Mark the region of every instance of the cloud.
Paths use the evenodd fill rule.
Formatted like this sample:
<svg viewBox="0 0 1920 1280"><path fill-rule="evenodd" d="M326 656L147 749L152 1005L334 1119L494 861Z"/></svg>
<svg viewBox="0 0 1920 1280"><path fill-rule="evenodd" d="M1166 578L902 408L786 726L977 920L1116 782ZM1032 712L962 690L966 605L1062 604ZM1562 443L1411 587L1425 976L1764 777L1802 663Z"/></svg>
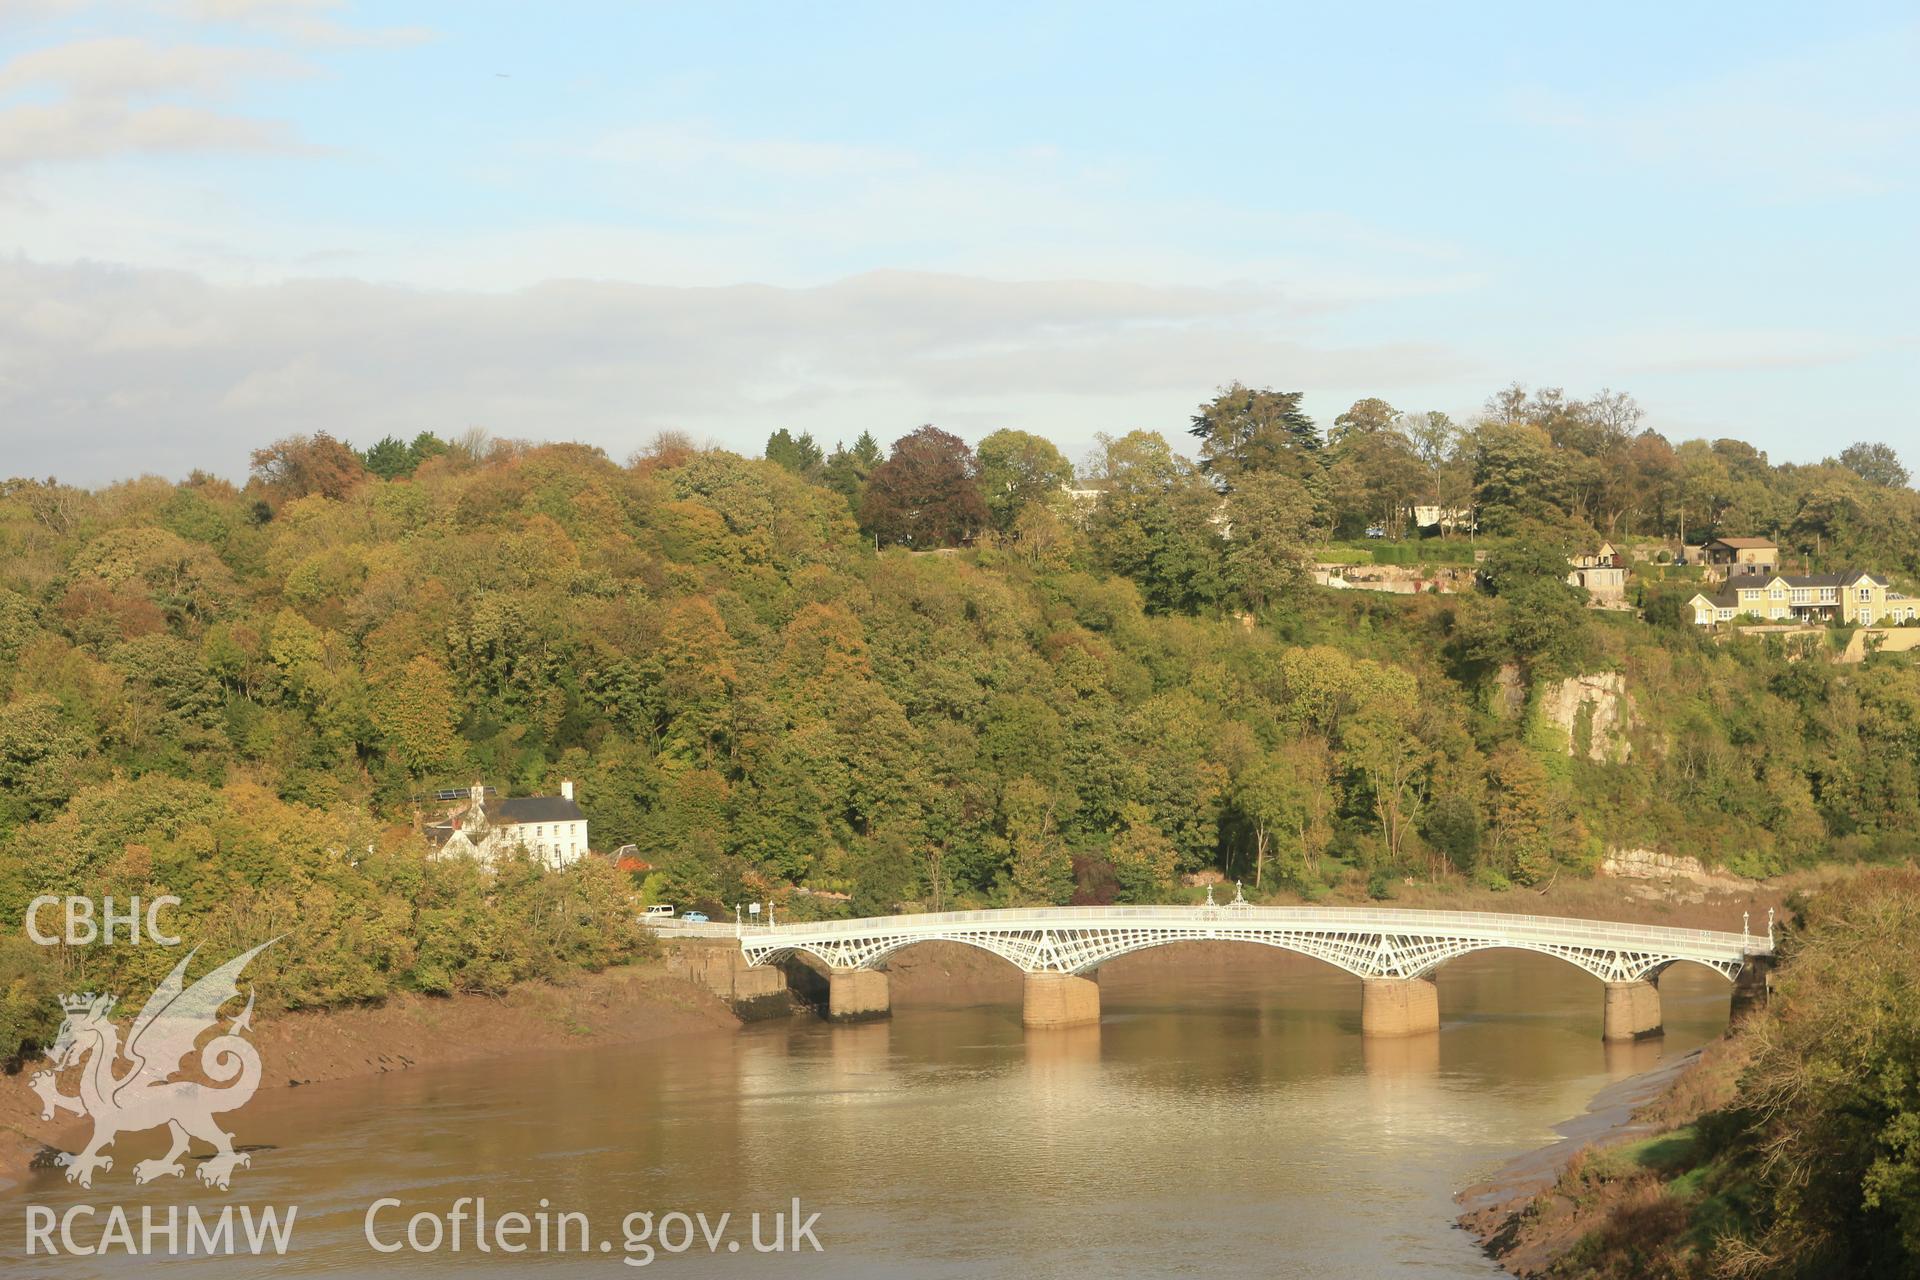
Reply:
<svg viewBox="0 0 1920 1280"><path fill-rule="evenodd" d="M171 6L177 13L196 22L234 24L268 31L307 46L381 46L418 44L434 38L432 30L417 26L377 28L349 26L327 15L343 12L345 6L338 0L186 0Z"/></svg>
<svg viewBox="0 0 1920 1280"><path fill-rule="evenodd" d="M662 429L679 427L753 453L776 426L806 429L827 441L934 421L969 430L1026 421L1073 445L1098 430L1173 423L1215 385L1238 374L1322 389L1363 383L1389 390L1409 379L1481 374L1441 347L1327 348L1302 329L1309 321L1272 291L1156 287L1076 281L1000 282L944 275L882 271L797 290L753 285L695 289L560 280L504 295L429 291L343 280L307 280L260 286L215 285L188 273L11 261L0 269L0 421L28 426L8 452L7 469L95 483L144 471L241 470L248 449L286 432L326 430L355 441L481 426L499 435L590 440L619 457Z"/></svg>
<svg viewBox="0 0 1920 1280"><path fill-rule="evenodd" d="M51 106L22 106L0 112L0 168L23 166L42 161L75 161L131 152L172 152L218 150L282 150L296 148L296 142L285 127L190 107L166 104L137 108L114 102L71 101Z"/></svg>
<svg viewBox="0 0 1920 1280"><path fill-rule="evenodd" d="M86 4L87 0L8 0L0 8L0 29L10 25L25 25L76 12Z"/></svg>
<svg viewBox="0 0 1920 1280"><path fill-rule="evenodd" d="M157 97L217 98L246 78L283 78L306 73L303 64L275 51L204 45L159 45L139 38L115 37L72 42L25 52L0 67L0 95L59 93L52 102L31 100L0 109L0 169L102 158L125 153L294 149L298 141L284 125L214 110L192 102L150 101Z"/></svg>
<svg viewBox="0 0 1920 1280"><path fill-rule="evenodd" d="M161 45L135 37L110 37L75 42L29 51L0 67L0 93L31 85L57 85L73 98L120 98L171 91L224 92L242 77L282 77L305 74L308 68L293 58L269 50L207 45Z"/></svg>

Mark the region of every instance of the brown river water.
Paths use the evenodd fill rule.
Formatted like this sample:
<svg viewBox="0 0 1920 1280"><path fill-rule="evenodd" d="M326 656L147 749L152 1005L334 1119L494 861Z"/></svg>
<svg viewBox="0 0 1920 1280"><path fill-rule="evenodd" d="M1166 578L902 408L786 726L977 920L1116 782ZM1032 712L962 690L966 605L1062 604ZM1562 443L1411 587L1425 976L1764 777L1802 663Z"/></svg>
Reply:
<svg viewBox="0 0 1920 1280"><path fill-rule="evenodd" d="M614 1277L641 1273L704 1277L1492 1276L1500 1273L1454 1225L1453 1193L1553 1137L1603 1087L1713 1038L1725 1026L1730 986L1706 970L1679 965L1662 979L1666 1038L1622 1047L1600 1042L1601 983L1552 958L1498 951L1455 960L1439 973L1442 1032L1410 1041L1362 1041L1358 981L1305 959L1188 974L1121 969L1102 977L1103 1023L1076 1031L1023 1032L1016 1005L897 1009L890 1021L834 1028L808 1017L639 1046L552 1053L261 1093L224 1123L253 1154L227 1194L174 1178L136 1188L130 1167L165 1144L153 1133L124 1137L90 1192L43 1170L0 1200L0 1270L10 1277L466 1274ZM137 1234L143 1209L298 1208L284 1257L165 1257L166 1237L148 1237L160 1256L26 1256L29 1212L60 1214L90 1204L97 1217L73 1217L75 1244L98 1244L110 1206L123 1206ZM478 1252L469 1210L456 1253L447 1216L460 1197L485 1197L490 1233L512 1211L527 1214L526 1253ZM788 1252L758 1253L751 1215L760 1212L758 1244L771 1245L777 1211ZM418 1227L419 1250L404 1246L413 1214L435 1215ZM548 1214L549 1251L537 1252L539 1214ZM795 1240L792 1200L813 1226Z"/></svg>

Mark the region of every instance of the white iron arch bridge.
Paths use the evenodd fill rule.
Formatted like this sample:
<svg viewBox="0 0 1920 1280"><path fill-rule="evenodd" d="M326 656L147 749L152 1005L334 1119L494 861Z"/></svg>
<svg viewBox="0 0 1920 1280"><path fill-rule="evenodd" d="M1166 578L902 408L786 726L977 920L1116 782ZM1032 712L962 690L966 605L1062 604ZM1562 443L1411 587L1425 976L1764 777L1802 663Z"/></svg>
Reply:
<svg viewBox="0 0 1920 1280"><path fill-rule="evenodd" d="M668 933L735 936L749 965L768 965L805 952L830 969L837 999L845 977L850 1012L876 1014L885 1009L885 975L873 972L898 950L922 942L945 940L998 954L1028 975L1028 1023L1041 1025L1097 1019L1097 989L1083 978L1118 955L1193 940L1241 941L1293 951L1331 964L1366 982L1368 1030L1422 1030L1438 1024L1430 976L1447 961L1482 950L1513 949L1550 955L1577 966L1608 984L1608 1036L1655 1034L1660 1026L1656 980L1667 967L1683 961L1703 965L1731 981L1764 968L1774 952L1770 914L1765 933L1740 933L1517 914L1357 908L1262 907L1236 902L1228 905L1029 908L936 913L800 923L669 926ZM1035 1010L1036 990L1043 1006L1066 990L1067 1012L1055 1020ZM1373 1003L1402 1005L1412 1000L1406 1015L1374 1017Z"/></svg>

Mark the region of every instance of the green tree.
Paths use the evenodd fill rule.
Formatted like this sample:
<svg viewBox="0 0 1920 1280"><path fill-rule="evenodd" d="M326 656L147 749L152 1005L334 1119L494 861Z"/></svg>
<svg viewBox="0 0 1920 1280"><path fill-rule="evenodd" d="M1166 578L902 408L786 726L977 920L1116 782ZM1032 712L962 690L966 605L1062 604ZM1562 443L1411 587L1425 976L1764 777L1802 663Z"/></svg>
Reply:
<svg viewBox="0 0 1920 1280"><path fill-rule="evenodd" d="M1871 483L1892 488L1900 488L1908 485L1909 473L1894 449L1887 444L1861 442L1849 446L1840 453L1839 465Z"/></svg>
<svg viewBox="0 0 1920 1280"><path fill-rule="evenodd" d="M1532 536L1516 540L1489 552L1480 569L1481 583L1494 599L1491 607L1476 609L1470 603L1459 615L1458 639L1470 659L1485 662L1517 661L1531 671L1548 674L1571 674L1587 662L1593 644L1583 590L1566 582L1568 561L1565 547L1548 533L1533 529Z"/></svg>
<svg viewBox="0 0 1920 1280"><path fill-rule="evenodd" d="M1781 974L1777 998L1784 1012L1756 1027L1754 1057L1736 1113L1746 1124L1742 1145L1750 1149L1770 1197L1761 1204L1763 1249L1812 1273L1896 1275L1920 1269L1920 1075L1920 955L1908 944L1920 922L1920 877L1910 872L1881 872L1808 907L1805 936Z"/></svg>
<svg viewBox="0 0 1920 1280"><path fill-rule="evenodd" d="M1389 432L1400 416L1399 411L1382 399L1369 397L1357 401L1345 411L1336 417L1332 428L1328 433L1327 443L1332 446L1338 446L1356 437Z"/></svg>
<svg viewBox="0 0 1920 1280"><path fill-rule="evenodd" d="M1327 787L1323 751L1316 756L1305 740L1297 740L1278 750L1260 753L1232 780L1232 805L1245 817L1255 839L1255 890L1263 887L1265 862L1280 844L1291 844L1293 856L1282 870L1285 879L1304 884L1316 795L1324 795Z"/></svg>
<svg viewBox="0 0 1920 1280"><path fill-rule="evenodd" d="M1490 818L1488 836L1488 861L1493 870L1517 884L1534 885L1546 879L1553 865L1555 837L1563 828L1558 803L1549 774L1536 755L1523 744L1508 743L1495 752L1489 762Z"/></svg>
<svg viewBox="0 0 1920 1280"><path fill-rule="evenodd" d="M1003 429L982 438L977 448L980 484L994 528L1004 533L1013 529L1022 513L1033 503L1051 498L1073 481L1073 467L1051 442L1022 431Z"/></svg>
<svg viewBox="0 0 1920 1280"><path fill-rule="evenodd" d="M863 431L851 447L836 446L823 465L821 482L845 499L850 509L857 510L862 489L873 472L880 464L882 455L878 443L870 432Z"/></svg>
<svg viewBox="0 0 1920 1280"><path fill-rule="evenodd" d="M388 434L359 455L366 470L382 479L391 480L410 473L416 461L404 442Z"/></svg>
<svg viewBox="0 0 1920 1280"><path fill-rule="evenodd" d="M1315 513L1314 500L1303 484L1282 473L1254 473L1244 477L1227 498L1228 548L1225 555L1225 579L1250 609L1262 609L1303 586L1309 578L1308 538Z"/></svg>
<svg viewBox="0 0 1920 1280"><path fill-rule="evenodd" d="M1114 837L1108 853L1123 901L1133 903L1153 903L1163 901L1171 885L1178 860L1178 853L1172 841L1153 823L1151 813L1145 805L1128 802L1121 811L1122 828Z"/></svg>
<svg viewBox="0 0 1920 1280"><path fill-rule="evenodd" d="M1006 842L1010 850L1005 891L1009 905L1056 905L1068 902L1073 890L1072 861L1054 823L1057 800L1032 778L1020 777L1008 784L1001 799L1001 810Z"/></svg>
<svg viewBox="0 0 1920 1280"><path fill-rule="evenodd" d="M359 453L360 461L367 471L382 479L392 480L412 475L422 462L448 452L450 446L432 433L422 431L409 443L388 434L370 448Z"/></svg>
<svg viewBox="0 0 1920 1280"><path fill-rule="evenodd" d="M784 427L770 434L764 452L766 459L797 475L810 478L817 474L824 464L823 452L808 432L796 438Z"/></svg>
<svg viewBox="0 0 1920 1280"><path fill-rule="evenodd" d="M1478 522L1489 533L1512 533L1529 521L1560 518L1572 507L1566 461L1555 448L1548 434L1529 422L1483 422L1471 435L1472 479Z"/></svg>
<svg viewBox="0 0 1920 1280"><path fill-rule="evenodd" d="M1218 492L1157 434L1137 430L1121 438L1102 437L1098 481L1104 494L1089 522L1094 548L1107 567L1138 582L1150 608L1156 612L1188 612L1218 604L1227 589L1223 573L1223 540L1220 533L1221 500Z"/></svg>
<svg viewBox="0 0 1920 1280"><path fill-rule="evenodd" d="M740 680L735 663L736 646L723 618L708 599L698 597L677 602L669 609L659 638L667 723L661 754L683 762L709 766L724 752L730 736L733 693Z"/></svg>
<svg viewBox="0 0 1920 1280"><path fill-rule="evenodd" d="M1209 475L1218 477L1229 491L1243 474L1277 470L1302 481L1320 472L1323 441L1315 424L1300 408L1304 393L1254 389L1236 381L1200 407L1191 420L1190 434L1201 440L1201 469Z"/></svg>
<svg viewBox="0 0 1920 1280"><path fill-rule="evenodd" d="M1361 675L1361 692L1353 713L1343 722L1340 741L1345 762L1362 776L1385 844L1390 865L1402 868L1408 838L1418 822L1434 754L1417 732L1420 713L1418 686L1409 672L1365 661Z"/></svg>
<svg viewBox="0 0 1920 1280"><path fill-rule="evenodd" d="M47 694L38 692L13 699L0 708L0 833L24 823L53 816L66 803L73 790L75 770L88 751L87 741L64 722L59 704Z"/></svg>

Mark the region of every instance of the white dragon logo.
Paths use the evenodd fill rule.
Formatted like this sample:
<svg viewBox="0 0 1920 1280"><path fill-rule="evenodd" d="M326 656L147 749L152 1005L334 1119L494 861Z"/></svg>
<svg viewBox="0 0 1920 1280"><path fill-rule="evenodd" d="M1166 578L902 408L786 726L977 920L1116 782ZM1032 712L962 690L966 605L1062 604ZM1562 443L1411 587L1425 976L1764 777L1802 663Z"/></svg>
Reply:
<svg viewBox="0 0 1920 1280"><path fill-rule="evenodd" d="M121 1133L168 1126L173 1144L164 1158L137 1162L133 1170L136 1183L185 1173L180 1159L194 1137L216 1149L196 1172L203 1183L227 1190L234 1168L251 1164L248 1154L233 1149L232 1138L212 1117L236 1110L252 1098L262 1077L258 1051L242 1034L250 1030L254 996L225 1030L200 1048L199 1073L219 1088L191 1080L171 1080L204 1032L217 1024L221 1007L239 995L238 975L271 941L238 956L186 987L183 977L194 951L181 960L157 988L132 1023L123 1049L111 1016L116 997L87 994L61 997L67 1016L47 1057L54 1066L33 1076L29 1084L43 1101L43 1121L64 1110L93 1118L94 1130L83 1152L69 1158L66 1179L90 1188L94 1169L111 1171L113 1159L100 1153ZM82 1060L77 1096L58 1092L57 1075ZM123 1058L130 1064L123 1074L114 1074L115 1064Z"/></svg>

